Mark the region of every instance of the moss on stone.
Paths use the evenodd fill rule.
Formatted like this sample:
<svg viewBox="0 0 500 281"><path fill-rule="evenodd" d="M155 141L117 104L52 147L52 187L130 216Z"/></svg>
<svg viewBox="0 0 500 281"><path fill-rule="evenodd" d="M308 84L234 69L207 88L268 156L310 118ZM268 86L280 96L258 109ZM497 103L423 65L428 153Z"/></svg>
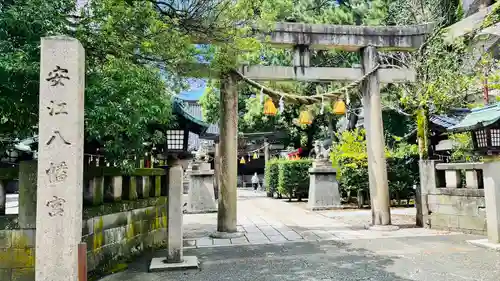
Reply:
<svg viewBox="0 0 500 281"><path fill-rule="evenodd" d="M12 281L31 281L35 280L35 269L33 268L14 268L16 269L12 269Z"/></svg>
<svg viewBox="0 0 500 281"><path fill-rule="evenodd" d="M132 239L135 235L135 229L134 224L129 224L125 227L127 228L126 233L126 238L128 239Z"/></svg>
<svg viewBox="0 0 500 281"><path fill-rule="evenodd" d="M135 176L131 176L130 179L129 190L128 195L129 193L129 200L135 200L138 198L137 189L137 179Z"/></svg>
<svg viewBox="0 0 500 281"><path fill-rule="evenodd" d="M95 177L112 176L161 176L166 175L166 171L161 168L138 168L128 173L119 169L115 167L87 167L84 172L84 176L87 180Z"/></svg>
<svg viewBox="0 0 500 281"><path fill-rule="evenodd" d="M143 179L143 198L147 198L151 196L150 195L151 184L149 176L144 176Z"/></svg>
<svg viewBox="0 0 500 281"><path fill-rule="evenodd" d="M11 248L6 249L0 249L0 260L2 263L2 267L7 268L29 268L35 266L35 257L33 248L19 249Z"/></svg>
<svg viewBox="0 0 500 281"><path fill-rule="evenodd" d="M99 216L116 213L123 212L155 206L159 206L167 204L167 197L153 197L155 198L150 198L134 200L132 201L126 200L118 202L107 203L97 206L88 206L84 208L83 213L83 220ZM133 219L136 220L135 216Z"/></svg>
<svg viewBox="0 0 500 281"><path fill-rule="evenodd" d="M155 196L160 196L161 194L161 177L159 176L155 176Z"/></svg>
<svg viewBox="0 0 500 281"><path fill-rule="evenodd" d="M32 233L28 232L29 230L14 230L12 233L12 238L11 247L13 248L22 249L33 248L35 245L35 231L31 229Z"/></svg>
<svg viewBox="0 0 500 281"><path fill-rule="evenodd" d="M104 223L102 217L97 218L99 219L94 220L94 227L93 246L93 252L95 253L100 251L103 244L104 239L104 235L103 231Z"/></svg>

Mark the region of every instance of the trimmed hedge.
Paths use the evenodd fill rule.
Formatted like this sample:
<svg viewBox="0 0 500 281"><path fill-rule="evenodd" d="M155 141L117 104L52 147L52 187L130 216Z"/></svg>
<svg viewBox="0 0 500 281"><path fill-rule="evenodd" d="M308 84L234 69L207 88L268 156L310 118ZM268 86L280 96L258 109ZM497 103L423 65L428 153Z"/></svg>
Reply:
<svg viewBox="0 0 500 281"><path fill-rule="evenodd" d="M307 197L309 189L309 174L308 169L312 166L312 161L308 159L302 160L284 160L279 164L278 187L278 192L281 194L286 194L290 200L293 198L297 198L300 200Z"/></svg>
<svg viewBox="0 0 500 281"><path fill-rule="evenodd" d="M280 195L287 195L289 199L293 198L297 198L300 200L307 197L309 188L309 174L308 170L312 165L312 160L308 159L295 160L277 159L273 159L267 162L265 171L266 191L271 194L277 193Z"/></svg>
<svg viewBox="0 0 500 281"><path fill-rule="evenodd" d="M267 163L265 167L265 173L264 180L265 178L266 191L272 196L276 191L277 193L278 186L279 164L281 160L277 159L270 159Z"/></svg>

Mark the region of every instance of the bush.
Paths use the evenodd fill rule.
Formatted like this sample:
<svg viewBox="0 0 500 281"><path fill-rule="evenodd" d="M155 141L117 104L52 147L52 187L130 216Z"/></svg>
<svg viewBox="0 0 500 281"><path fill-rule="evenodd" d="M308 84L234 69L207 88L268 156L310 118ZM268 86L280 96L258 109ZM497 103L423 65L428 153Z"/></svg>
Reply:
<svg viewBox="0 0 500 281"><path fill-rule="evenodd" d="M290 200L295 197L300 200L307 197L309 189L309 174L308 169L312 166L312 161L309 159L303 159L301 160L282 160L278 162L279 169L278 182L278 189L277 189L280 194L286 194Z"/></svg>
<svg viewBox="0 0 500 281"><path fill-rule="evenodd" d="M276 159L271 159L266 163L265 167L265 171L264 180L265 178L266 191L271 194L273 194L277 191L278 187L279 163L280 160L275 158Z"/></svg>
<svg viewBox="0 0 500 281"><path fill-rule="evenodd" d="M331 157L333 164L337 169L337 176L339 183L341 193L345 195L349 194L354 196L359 190L368 193L369 187L368 164L365 134L364 130L356 130L354 131L345 131L339 136L340 142L332 146L331 153ZM411 145L404 143L398 143L396 147L390 150L386 148L387 169L391 199L398 199L409 198L414 194L413 185L418 183L419 179L418 154L418 149L416 145Z"/></svg>

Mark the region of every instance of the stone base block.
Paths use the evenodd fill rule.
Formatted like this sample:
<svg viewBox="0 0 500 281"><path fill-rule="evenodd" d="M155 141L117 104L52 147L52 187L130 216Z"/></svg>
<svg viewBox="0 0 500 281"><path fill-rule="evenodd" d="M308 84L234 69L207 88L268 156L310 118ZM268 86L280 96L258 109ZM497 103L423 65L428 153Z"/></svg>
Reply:
<svg viewBox="0 0 500 281"><path fill-rule="evenodd" d="M210 234L211 239L212 238L221 239L229 239L243 237L245 233L241 232L217 232Z"/></svg>
<svg viewBox="0 0 500 281"><path fill-rule="evenodd" d="M341 207L341 200L339 190L338 183L336 179L336 170L330 167L319 167L309 168L310 179L309 192L307 208L310 210L320 210L337 209Z"/></svg>
<svg viewBox="0 0 500 281"><path fill-rule="evenodd" d="M498 251L500 252L500 243L492 243L487 240L489 239L481 239L477 240L469 240L466 242L472 245L484 248L493 250Z"/></svg>
<svg viewBox="0 0 500 281"><path fill-rule="evenodd" d="M215 200L214 183L214 170L202 170L198 171L194 170L191 174L189 190L188 198L187 211L186 213L194 214L199 213L208 213L217 212L217 205Z"/></svg>
<svg viewBox="0 0 500 281"><path fill-rule="evenodd" d="M396 231L400 229L398 226L392 225L372 225L368 227L369 230L378 231Z"/></svg>
<svg viewBox="0 0 500 281"><path fill-rule="evenodd" d="M199 262L197 257L195 256L184 256L183 258L183 262L177 263L167 263L166 261L166 257L154 258L152 260L150 264L149 271L151 272L170 271L175 270L198 269L199 267Z"/></svg>

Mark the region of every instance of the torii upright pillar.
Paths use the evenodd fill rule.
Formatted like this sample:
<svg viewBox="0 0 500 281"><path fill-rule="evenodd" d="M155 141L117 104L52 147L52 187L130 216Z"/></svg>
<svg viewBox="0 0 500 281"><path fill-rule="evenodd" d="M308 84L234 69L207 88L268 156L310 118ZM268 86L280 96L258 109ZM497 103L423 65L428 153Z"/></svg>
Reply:
<svg viewBox="0 0 500 281"><path fill-rule="evenodd" d="M217 232L211 235L214 238L231 238L243 235L237 232L237 167L238 119L238 104L237 77L232 73L225 73L221 78L221 88L220 105L221 109L220 120L220 125L219 156L218 169L216 177L219 176L219 184L218 213Z"/></svg>
<svg viewBox="0 0 500 281"><path fill-rule="evenodd" d="M385 155L385 144L382 115L380 87L378 78L376 73L367 77L362 83L363 102L365 118L365 127L367 140L367 145L369 181L372 215L372 223L374 228L379 228L384 225L386 228L391 225L390 206L390 201L388 184L387 167ZM365 74L378 65L378 53L375 47L368 46L362 49L362 64ZM397 229L393 225L392 229Z"/></svg>

